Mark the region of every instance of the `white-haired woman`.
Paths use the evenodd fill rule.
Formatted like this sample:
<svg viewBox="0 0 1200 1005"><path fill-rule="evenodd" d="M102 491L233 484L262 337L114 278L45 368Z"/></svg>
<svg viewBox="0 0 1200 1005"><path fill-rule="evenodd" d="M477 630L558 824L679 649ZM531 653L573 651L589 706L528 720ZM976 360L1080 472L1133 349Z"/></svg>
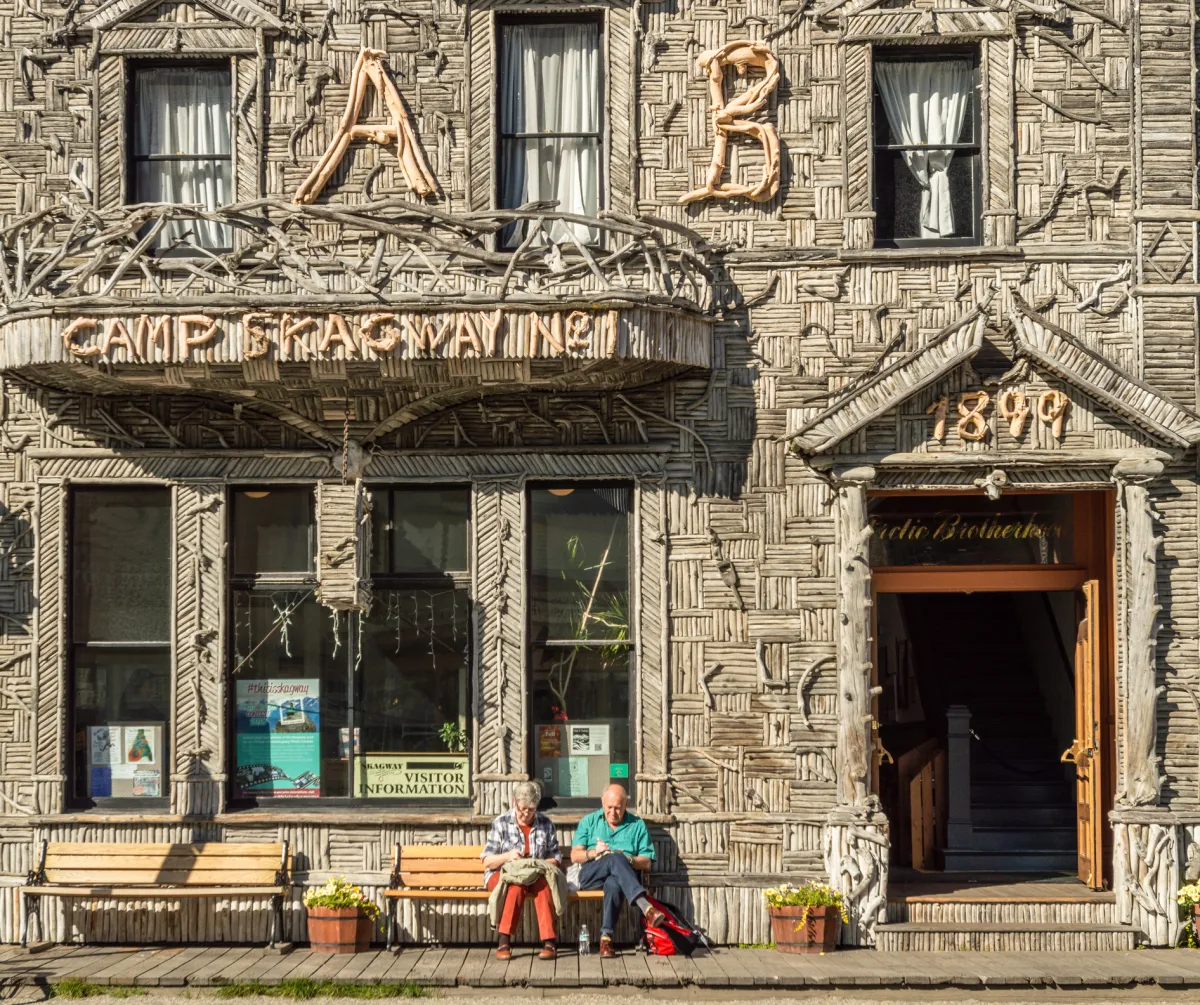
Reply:
<svg viewBox="0 0 1200 1005"><path fill-rule="evenodd" d="M513 788L512 809L498 816L492 823L488 840L481 856L485 870L484 882L487 889L492 890L499 880L499 872L507 862L526 857L544 860L561 868L561 851L553 825L547 817L536 810L541 798L541 788L536 782L519 782ZM498 959L511 959L511 938L519 923L526 898L533 897L543 947L539 955L543 959L554 959L556 955L556 914L551 890L544 877L527 886L509 885L498 925L499 943L496 954Z"/></svg>

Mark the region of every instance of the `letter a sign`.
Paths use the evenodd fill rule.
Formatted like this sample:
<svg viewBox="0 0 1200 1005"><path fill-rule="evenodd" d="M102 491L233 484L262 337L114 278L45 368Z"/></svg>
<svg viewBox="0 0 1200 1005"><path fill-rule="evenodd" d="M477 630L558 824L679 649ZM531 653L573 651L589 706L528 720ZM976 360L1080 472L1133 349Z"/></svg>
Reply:
<svg viewBox="0 0 1200 1005"><path fill-rule="evenodd" d="M293 201L299 204L313 203L339 165L353 140L360 139L383 144L396 143L400 167L410 188L421 197L432 195L438 187L427 165L403 100L382 61L387 54L382 51L364 48L359 55L352 72L347 106L327 149L313 170L296 191ZM357 124L365 98L368 84L375 86L391 122L379 125Z"/></svg>

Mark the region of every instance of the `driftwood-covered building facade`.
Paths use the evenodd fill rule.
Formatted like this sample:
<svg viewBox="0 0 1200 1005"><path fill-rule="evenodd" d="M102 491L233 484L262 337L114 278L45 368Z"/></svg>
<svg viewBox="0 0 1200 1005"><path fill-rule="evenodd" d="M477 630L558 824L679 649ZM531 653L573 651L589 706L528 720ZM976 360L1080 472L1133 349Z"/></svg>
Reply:
<svg viewBox="0 0 1200 1005"><path fill-rule="evenodd" d="M766 941L763 887L823 877L848 894L851 941L882 944L887 921L922 920L887 900L903 869L1077 873L1078 902L1038 907L1047 923L1105 922L1158 945L1178 936L1175 891L1200 869L1200 626L1194 13L1168 0L747 0L543 0L279 0L11 0L0 5L0 880L22 884L41 841L290 841L301 885L342 873L381 894L395 843L480 843L516 779L541 780L564 839L610 780L627 784L659 847L654 882L721 942ZM266 937L265 905L231 901L46 901L47 933L61 939L237 942ZM400 913L404 940L484 941L487 922L472 904L408 903ZM18 937L20 903L0 896L0 939ZM1004 921L953 903L933 921ZM287 918L292 938L305 938L298 898Z"/></svg>

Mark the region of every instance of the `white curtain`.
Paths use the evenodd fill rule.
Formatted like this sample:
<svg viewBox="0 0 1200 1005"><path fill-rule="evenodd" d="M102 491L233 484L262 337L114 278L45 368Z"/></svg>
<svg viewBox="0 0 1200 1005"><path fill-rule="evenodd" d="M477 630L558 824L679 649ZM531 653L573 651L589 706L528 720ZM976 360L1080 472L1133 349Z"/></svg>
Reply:
<svg viewBox="0 0 1200 1005"><path fill-rule="evenodd" d="M892 134L901 145L933 146L958 142L969 101L973 74L968 60L929 60L909 62L879 62L876 67L876 78ZM920 228L922 238L950 237L955 231L948 173L954 150L903 150L903 159L921 188Z"/></svg>
<svg viewBox="0 0 1200 1005"><path fill-rule="evenodd" d="M139 202L199 204L210 210L229 203L231 196L230 124L231 110L229 70L179 67L141 70L137 77L134 154L136 198ZM190 231L192 236L182 241L208 248L222 248L231 246L230 227L202 220L170 222L160 234L157 245L160 249L172 245Z"/></svg>
<svg viewBox="0 0 1200 1005"><path fill-rule="evenodd" d="M500 205L512 209L530 201L557 200L557 211L595 216L599 207L600 170L600 60L599 25L591 24L518 24L503 28L499 106L501 134L556 133L598 135L555 138L510 138L502 140ZM582 243L596 243L598 231L582 224L547 224L553 243L564 243L571 234ZM507 234L509 242L525 237L520 227Z"/></svg>

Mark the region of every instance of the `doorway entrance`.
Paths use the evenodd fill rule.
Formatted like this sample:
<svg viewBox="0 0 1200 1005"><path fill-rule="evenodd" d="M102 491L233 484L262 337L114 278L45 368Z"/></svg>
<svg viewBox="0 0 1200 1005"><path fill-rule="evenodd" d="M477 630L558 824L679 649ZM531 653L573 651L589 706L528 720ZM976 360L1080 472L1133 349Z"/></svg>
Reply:
<svg viewBox="0 0 1200 1005"><path fill-rule="evenodd" d="M871 499L874 612L874 709L878 738L873 781L892 828L892 867L923 872L1062 876L1072 873L1094 890L1105 886L1107 817L1114 750L1111 707L1111 534L1107 493L1030 494L988 500L979 496L879 496Z"/></svg>

